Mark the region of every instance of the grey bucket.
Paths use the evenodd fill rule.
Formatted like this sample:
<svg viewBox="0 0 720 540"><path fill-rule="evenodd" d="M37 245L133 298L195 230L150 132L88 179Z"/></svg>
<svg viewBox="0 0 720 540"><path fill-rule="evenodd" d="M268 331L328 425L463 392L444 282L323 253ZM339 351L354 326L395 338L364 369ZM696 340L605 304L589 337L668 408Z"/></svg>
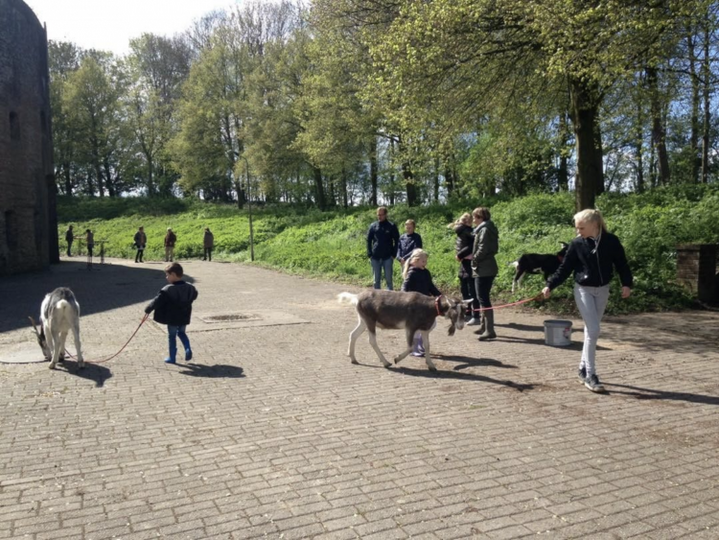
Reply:
<svg viewBox="0 0 720 540"><path fill-rule="evenodd" d="M564 347L570 345L571 343L572 322L567 320L544 320L545 340L546 345L558 347Z"/></svg>

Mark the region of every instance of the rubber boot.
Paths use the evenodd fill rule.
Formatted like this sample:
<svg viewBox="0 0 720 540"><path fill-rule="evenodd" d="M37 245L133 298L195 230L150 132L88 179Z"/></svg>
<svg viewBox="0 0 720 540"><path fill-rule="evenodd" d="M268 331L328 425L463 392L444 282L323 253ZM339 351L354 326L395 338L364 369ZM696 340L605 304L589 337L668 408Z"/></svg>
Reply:
<svg viewBox="0 0 720 540"><path fill-rule="evenodd" d="M489 310L484 312L485 328L485 332L479 336L478 340L483 341L493 339L497 337L497 336L494 330L494 310Z"/></svg>
<svg viewBox="0 0 720 540"><path fill-rule="evenodd" d="M485 332L486 326L486 322L485 313L487 312L479 312L480 323L479 328L474 331L475 334L480 335L484 334Z"/></svg>

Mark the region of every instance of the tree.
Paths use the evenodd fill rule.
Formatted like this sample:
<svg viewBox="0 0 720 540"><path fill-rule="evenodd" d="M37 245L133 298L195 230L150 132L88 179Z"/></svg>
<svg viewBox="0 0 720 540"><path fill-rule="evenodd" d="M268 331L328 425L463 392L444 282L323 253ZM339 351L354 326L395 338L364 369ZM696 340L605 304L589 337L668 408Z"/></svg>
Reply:
<svg viewBox="0 0 720 540"><path fill-rule="evenodd" d="M676 39L678 26L695 13L699 5L670 0L651 4L614 0L600 4L593 2L502 0L442 0L429 3L405 1L338 0L332 3L342 17L365 26L364 37L379 68L375 87L389 103L393 116L401 125L417 132L419 124L428 126L427 113L446 127L455 126L468 130L484 115L509 108L526 96L533 83L553 95L564 82L570 91L570 112L576 145L576 205L578 209L593 206L596 193L604 185L598 112L605 94L617 80L629 76L668 46L665 40ZM373 32L379 20L389 26L386 32Z"/></svg>

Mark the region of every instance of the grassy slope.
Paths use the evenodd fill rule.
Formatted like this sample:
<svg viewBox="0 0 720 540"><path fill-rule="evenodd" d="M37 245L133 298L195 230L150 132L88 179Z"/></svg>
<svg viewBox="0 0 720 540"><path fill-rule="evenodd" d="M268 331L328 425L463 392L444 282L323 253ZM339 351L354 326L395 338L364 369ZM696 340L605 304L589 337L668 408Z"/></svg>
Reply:
<svg viewBox="0 0 720 540"><path fill-rule="evenodd" d="M607 194L599 198L598 206L606 216L609 230L618 234L625 246L637 282L630 302L618 302L619 287L615 287L610 309L615 312L675 308L690 305L691 301L675 284L675 245L683 243L718 243L718 191L716 186L691 186L683 188L661 189L642 195ZM117 201L60 201L59 211L61 236L69 222L75 224L77 232L92 227L98 240L105 240L108 256L133 257L132 238L139 225L144 225L148 238L147 259L163 259L163 237L168 226L179 236L175 255L180 259L201 257L203 230L208 225L215 234L217 260L249 262L249 224L247 212L231 206L176 200L121 199ZM282 208L257 209L253 215L256 263L274 268L367 286L371 284L370 267L365 255L365 232L375 216L372 207L324 212ZM542 279L538 276L527 277L523 289L513 297L509 292L513 273L508 264L524 252L555 253L560 240L569 241L575 235L572 226L573 194L541 194L491 204L492 213L501 235L501 250L498 256L500 271L494 290L496 302L533 296L542 288ZM390 217L403 232L402 223L409 218L415 219L426 249L430 254L429 267L438 286L445 291L458 291L457 264L454 258L454 233L446 225L456 216L469 209L456 204L452 207L440 206L413 208L398 205L390 210ZM542 308L557 311L572 308L572 293L569 281ZM400 284L400 268L395 266L395 281Z"/></svg>

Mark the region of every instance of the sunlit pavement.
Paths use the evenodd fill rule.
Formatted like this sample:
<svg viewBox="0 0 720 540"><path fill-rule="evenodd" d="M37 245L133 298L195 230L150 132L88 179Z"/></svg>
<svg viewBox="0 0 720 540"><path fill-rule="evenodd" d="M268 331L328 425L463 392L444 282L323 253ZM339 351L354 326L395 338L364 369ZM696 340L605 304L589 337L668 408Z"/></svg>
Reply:
<svg viewBox="0 0 720 540"><path fill-rule="evenodd" d="M357 322L351 306L338 304L334 296L350 287L240 265L181 261L200 293L189 330L194 356L192 363L163 364L168 342L164 328L148 322L118 357L78 371L72 358L53 372L46 363L0 363L0 538L62 539L143 538L419 538L428 539L477 538L718 538L718 312L648 315L606 320L600 342L597 373L609 392L594 395L576 380L583 323L574 319L573 345L563 349L544 345L543 316L531 311L499 311L496 316L498 340L480 343L469 327L449 338L444 320L431 335L432 355L439 372L429 373L422 359L411 358L384 370L363 334L358 343L358 366L345 357L348 335ZM118 351L138 326L146 304L164 284L163 264L113 260L88 272L83 259L70 259L48 271L0 280L0 349L17 351L38 348L26 316L37 316L43 295L60 284L74 289L82 308L82 345L87 361L101 360ZM401 331L379 331L378 344L389 358L404 347Z"/></svg>

